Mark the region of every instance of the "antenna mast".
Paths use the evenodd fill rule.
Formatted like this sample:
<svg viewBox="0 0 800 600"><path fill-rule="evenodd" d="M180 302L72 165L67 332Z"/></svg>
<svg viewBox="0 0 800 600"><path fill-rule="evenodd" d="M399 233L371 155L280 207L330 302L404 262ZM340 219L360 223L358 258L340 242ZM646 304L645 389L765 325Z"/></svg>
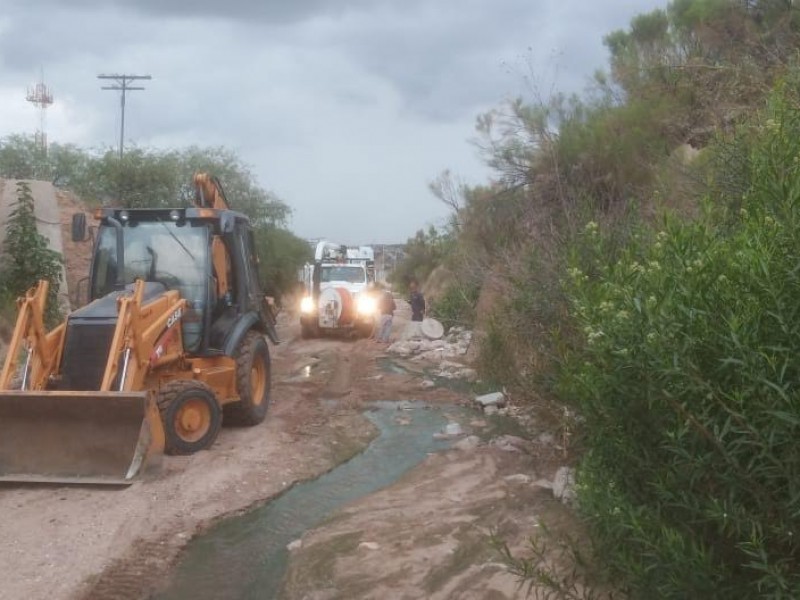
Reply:
<svg viewBox="0 0 800 600"><path fill-rule="evenodd" d="M40 81L33 86L27 88L26 100L34 105L39 110L39 128L36 132L35 137L35 142L46 154L48 146L46 131L46 111L49 106L53 104L53 96L52 92L44 82L43 73L42 69L40 77Z"/></svg>

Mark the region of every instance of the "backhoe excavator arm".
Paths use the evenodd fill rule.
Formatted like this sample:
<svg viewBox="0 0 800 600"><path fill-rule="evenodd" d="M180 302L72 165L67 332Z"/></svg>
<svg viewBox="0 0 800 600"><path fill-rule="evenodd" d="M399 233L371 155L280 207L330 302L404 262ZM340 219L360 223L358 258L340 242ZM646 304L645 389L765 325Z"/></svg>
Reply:
<svg viewBox="0 0 800 600"><path fill-rule="evenodd" d="M9 390L17 384L14 380L17 373L20 351L25 349L25 363L20 384L22 390L44 390L49 377L54 374L58 367L62 350L65 327L63 323L50 332L45 330L44 317L49 287L48 280L42 280L34 287L27 291L25 296L17 299L18 315L14 331L0 378L0 390Z"/></svg>
<svg viewBox="0 0 800 600"><path fill-rule="evenodd" d="M196 190L195 203L199 208L211 208L221 210L228 210L230 207L221 184L217 177L205 173L199 172L194 174L193 181Z"/></svg>

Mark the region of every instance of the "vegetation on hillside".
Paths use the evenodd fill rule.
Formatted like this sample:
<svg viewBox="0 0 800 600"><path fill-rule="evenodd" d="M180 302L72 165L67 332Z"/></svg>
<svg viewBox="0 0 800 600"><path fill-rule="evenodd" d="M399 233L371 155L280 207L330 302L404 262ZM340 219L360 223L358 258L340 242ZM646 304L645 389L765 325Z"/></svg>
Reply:
<svg viewBox="0 0 800 600"><path fill-rule="evenodd" d="M222 183L232 208L248 215L254 225L263 279L270 293L278 297L291 288L298 268L309 258L310 250L307 244L286 229L291 210L287 204L260 186L251 170L232 152L224 148L207 148L191 147L179 150L161 151L130 147L121 161L115 151L90 152L71 145L52 144L47 154L29 137L14 135L0 140L0 178L49 180L75 193L91 206L105 205L122 206L133 208L189 205L193 199L192 174L197 171L206 171L218 177Z"/></svg>
<svg viewBox="0 0 800 600"><path fill-rule="evenodd" d="M512 395L579 418L564 425L577 432L571 450L579 466L579 504L613 580L634 598L800 598L800 470L800 405L795 358L800 352L797 266L800 262L800 68L800 12L784 0L674 0L664 9L636 16L627 30L612 32L604 39L610 54L610 71L598 73L586 96L515 101L478 119L482 150L495 175L485 187L459 189L447 235L453 239L444 258L417 269L431 271L442 263L453 272L450 294L468 298L467 288L481 279L480 293L472 306L482 338L479 367L484 378L506 385Z"/></svg>
<svg viewBox="0 0 800 600"><path fill-rule="evenodd" d="M6 227L6 234L3 244L3 250L7 258L0 267L0 302L6 306L10 306L15 298L23 295L41 279L49 281L47 306L45 316L46 324L51 328L60 321L61 317L58 297L60 287L63 258L60 254L50 249L48 240L37 231L36 218L34 214L34 200L29 186L24 182L18 182L16 191L17 199Z"/></svg>

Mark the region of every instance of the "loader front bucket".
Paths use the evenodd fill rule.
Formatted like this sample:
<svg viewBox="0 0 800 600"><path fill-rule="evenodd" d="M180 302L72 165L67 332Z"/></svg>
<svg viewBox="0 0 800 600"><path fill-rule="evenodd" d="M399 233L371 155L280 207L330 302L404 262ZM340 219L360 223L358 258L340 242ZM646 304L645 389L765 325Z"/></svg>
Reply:
<svg viewBox="0 0 800 600"><path fill-rule="evenodd" d="M0 396L0 482L27 482L125 485L133 482L150 455L163 453L164 433L153 398L146 393L51 391L1 391Z"/></svg>

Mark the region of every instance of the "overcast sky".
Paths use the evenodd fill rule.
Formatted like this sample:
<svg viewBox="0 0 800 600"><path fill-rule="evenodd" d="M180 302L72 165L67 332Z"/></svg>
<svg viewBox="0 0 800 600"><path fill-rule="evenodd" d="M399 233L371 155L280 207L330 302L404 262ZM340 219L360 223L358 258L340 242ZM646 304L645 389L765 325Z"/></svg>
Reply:
<svg viewBox="0 0 800 600"><path fill-rule="evenodd" d="M126 113L126 144L164 148L192 145L223 145L236 151L251 166L262 184L293 207L292 229L306 238L326 237L343 242L400 242L427 224L441 224L447 212L430 194L426 184L447 168L471 184L490 177L471 143L476 116L512 97L528 92L520 75L531 67L543 87L580 92L593 72L608 62L601 38L611 30L626 26L634 15L665 4L665 0L286 0L0 0L0 136L37 129L37 111L24 100L26 87L38 79L40 66L56 98L48 113L47 131L50 141L100 148L118 144L119 100L115 92L100 92L99 73L115 72L152 74L144 92L130 92Z"/></svg>

